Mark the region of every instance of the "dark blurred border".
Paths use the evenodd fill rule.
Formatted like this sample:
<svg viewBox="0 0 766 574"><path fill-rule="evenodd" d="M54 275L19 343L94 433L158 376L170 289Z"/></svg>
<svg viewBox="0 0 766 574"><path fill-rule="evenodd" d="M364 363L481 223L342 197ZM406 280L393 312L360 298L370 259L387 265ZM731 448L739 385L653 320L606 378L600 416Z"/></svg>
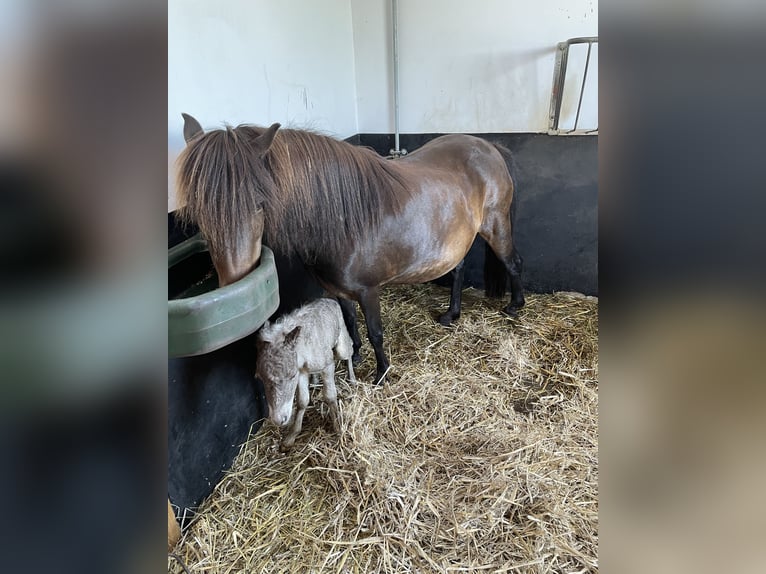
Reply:
<svg viewBox="0 0 766 574"><path fill-rule="evenodd" d="M4 572L143 572L163 567L162 507L165 495L165 251L167 120L166 7L137 2L44 3L15 1L3 4L0 81L0 352L2 427L0 431L0 490L5 511L0 532ZM600 4L600 269L602 377L601 424L601 563L606 572L711 572L758 571L763 564L764 496L764 384L759 360L763 350L764 191L764 19L760 3L727 3Z"/></svg>
<svg viewBox="0 0 766 574"><path fill-rule="evenodd" d="M601 381L600 406L600 565L604 572L757 572L765 561L762 540L766 502L761 485L766 476L765 423L766 386L759 361L765 347L763 290L766 259L764 157L766 87L763 8L757 3L714 4L674 2L636 5L625 3L600 3L600 199L599 252Z"/></svg>
<svg viewBox="0 0 766 574"><path fill-rule="evenodd" d="M609 26L602 22L603 38L607 48L601 66L607 72L601 82L602 105L600 111L607 123L600 133L601 218L603 279L620 292L647 292L679 284L720 282L757 286L763 282L766 250L762 219L766 202L763 176L766 79L763 73L763 28L748 25L736 30L696 29L684 21L646 29L621 23Z"/></svg>
<svg viewBox="0 0 766 574"><path fill-rule="evenodd" d="M166 298L165 231L167 172L167 6L144 2L27 2L12 0L0 6L3 33L0 43L0 364L0 503L4 511L0 535L3 572L145 572L163 568L165 540L162 512L166 494Z"/></svg>

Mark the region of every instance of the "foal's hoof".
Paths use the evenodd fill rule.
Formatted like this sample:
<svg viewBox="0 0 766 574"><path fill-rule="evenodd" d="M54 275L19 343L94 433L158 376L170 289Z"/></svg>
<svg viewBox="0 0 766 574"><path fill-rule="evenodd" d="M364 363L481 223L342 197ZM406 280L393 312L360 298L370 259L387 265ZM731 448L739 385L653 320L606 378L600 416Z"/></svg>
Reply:
<svg viewBox="0 0 766 574"><path fill-rule="evenodd" d="M353 352L351 360L352 360L352 364L354 367L358 367L362 362L362 358L358 352Z"/></svg>
<svg viewBox="0 0 766 574"><path fill-rule="evenodd" d="M341 424L340 413L338 408L336 403L336 405L328 405L330 422L331 422L333 430L336 434L340 434L341 430Z"/></svg>
<svg viewBox="0 0 766 574"><path fill-rule="evenodd" d="M454 315L448 312L443 314L438 318L438 322L442 325L446 327L451 325L453 321L457 320L460 314Z"/></svg>
<svg viewBox="0 0 766 574"><path fill-rule="evenodd" d="M382 385L385 381L384 380L388 371L384 371L382 372L378 371L375 378L375 382L374 384L378 386Z"/></svg>

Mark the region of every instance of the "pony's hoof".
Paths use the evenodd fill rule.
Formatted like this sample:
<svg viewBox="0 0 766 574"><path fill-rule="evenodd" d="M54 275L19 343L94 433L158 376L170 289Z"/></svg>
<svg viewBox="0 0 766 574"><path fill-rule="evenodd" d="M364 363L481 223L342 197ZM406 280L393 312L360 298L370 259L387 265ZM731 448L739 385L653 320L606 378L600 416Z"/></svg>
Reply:
<svg viewBox="0 0 766 574"><path fill-rule="evenodd" d="M504 308L503 312L509 316L515 318L518 316L518 310L522 307L511 305L510 304Z"/></svg>
<svg viewBox="0 0 766 574"><path fill-rule="evenodd" d="M451 325L453 321L457 320L459 317L459 315L454 315L448 312L444 314L439 317L438 321L441 325L446 327Z"/></svg>

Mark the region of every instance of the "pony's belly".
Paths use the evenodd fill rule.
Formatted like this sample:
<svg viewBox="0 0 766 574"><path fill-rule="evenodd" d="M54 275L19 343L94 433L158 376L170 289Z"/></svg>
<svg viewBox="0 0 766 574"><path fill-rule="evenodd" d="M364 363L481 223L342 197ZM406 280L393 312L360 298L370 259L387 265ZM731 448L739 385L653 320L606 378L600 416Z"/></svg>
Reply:
<svg viewBox="0 0 766 574"><path fill-rule="evenodd" d="M418 257L394 276L387 282L393 284L422 283L430 281L442 276L454 269L467 254L473 242L474 235L469 239L464 239L460 241L455 241L443 246L442 250L437 256L431 255Z"/></svg>
<svg viewBox="0 0 766 574"><path fill-rule="evenodd" d="M430 268L421 268L414 272L400 274L388 281L387 283L394 284L409 284L424 283L438 278L444 275L453 269L457 265L457 261L455 264L447 266L437 266Z"/></svg>
<svg viewBox="0 0 766 574"><path fill-rule="evenodd" d="M323 262L311 267L313 275L319 284L333 296L356 299L359 292L367 288L391 284L423 283L437 278L451 271L465 256L473 242L475 234L458 234L460 241L453 240L446 244L430 245L426 243L414 244L410 242L382 243L371 241L340 266L331 262Z"/></svg>

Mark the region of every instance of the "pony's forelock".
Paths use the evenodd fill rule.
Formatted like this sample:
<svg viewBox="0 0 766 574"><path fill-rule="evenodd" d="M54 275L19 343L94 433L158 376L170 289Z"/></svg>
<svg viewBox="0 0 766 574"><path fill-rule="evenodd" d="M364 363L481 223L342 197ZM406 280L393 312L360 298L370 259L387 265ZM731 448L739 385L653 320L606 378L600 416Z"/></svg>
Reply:
<svg viewBox="0 0 766 574"><path fill-rule="evenodd" d="M203 233L212 251L221 252L232 249L237 245L236 234L246 226L251 226L261 208L252 174L259 159L251 138L228 125L225 129L210 131L192 140L178 157L177 184L180 220L184 224L196 224Z"/></svg>

